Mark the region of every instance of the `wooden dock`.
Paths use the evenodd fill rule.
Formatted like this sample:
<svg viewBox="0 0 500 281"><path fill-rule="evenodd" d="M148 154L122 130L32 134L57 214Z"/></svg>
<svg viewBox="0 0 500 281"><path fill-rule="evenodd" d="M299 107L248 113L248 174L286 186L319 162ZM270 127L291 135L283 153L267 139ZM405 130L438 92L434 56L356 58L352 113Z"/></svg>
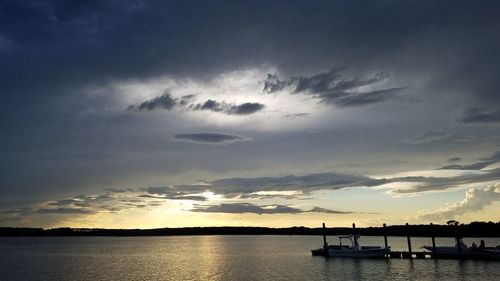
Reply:
<svg viewBox="0 0 500 281"><path fill-rule="evenodd" d="M461 237L456 232L457 252L436 252L435 236L431 236L432 242L432 251L412 251L412 246L410 234L407 235L407 241L408 251L390 251L381 258L400 259L447 259L464 260L468 259L479 260L495 260L500 261L500 255L496 252L494 253L490 251L497 248L489 247L475 248L472 250L466 250L461 248L465 246L461 242ZM326 232L323 235L323 248L311 250L313 256L321 256L328 257L328 245L326 241ZM384 235L384 243L385 249L389 247L387 239L387 235ZM353 233L356 229L355 224L353 224ZM385 229L387 224L382 224ZM325 225L323 222L323 229L325 229Z"/></svg>
<svg viewBox="0 0 500 281"><path fill-rule="evenodd" d="M435 253L427 251L410 252L406 251L391 251L386 255L382 258L399 259L445 259L468 260L499 260L496 258L491 257L487 252L479 252L469 253L471 252L463 253L449 253L445 254L441 253ZM313 250L312 255L315 256L323 256L328 257L327 253L318 248L317 250Z"/></svg>
<svg viewBox="0 0 500 281"><path fill-rule="evenodd" d="M482 260L488 260L493 259L487 252L483 252L451 253L446 253L448 254L440 253L435 253L427 251L412 252L404 251L391 251L385 258L400 259L458 259L463 260L467 259Z"/></svg>

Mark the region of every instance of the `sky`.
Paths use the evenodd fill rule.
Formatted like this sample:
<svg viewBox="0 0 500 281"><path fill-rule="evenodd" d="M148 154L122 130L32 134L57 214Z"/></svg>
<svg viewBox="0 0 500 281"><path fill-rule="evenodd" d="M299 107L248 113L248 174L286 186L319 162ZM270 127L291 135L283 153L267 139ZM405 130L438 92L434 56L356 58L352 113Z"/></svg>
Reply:
<svg viewBox="0 0 500 281"><path fill-rule="evenodd" d="M145 1L133 0L107 1L4 1L0 2L0 226L142 228L200 226L321 226L322 221L331 226L398 224L443 223L452 219L465 223L473 221L500 221L500 5L495 1L346 1Z"/></svg>

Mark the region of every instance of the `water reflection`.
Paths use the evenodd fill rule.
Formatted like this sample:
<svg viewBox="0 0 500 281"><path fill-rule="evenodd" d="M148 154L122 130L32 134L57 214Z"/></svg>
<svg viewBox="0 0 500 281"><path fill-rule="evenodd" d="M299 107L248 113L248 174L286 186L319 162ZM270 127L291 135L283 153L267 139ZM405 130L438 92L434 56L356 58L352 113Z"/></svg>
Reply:
<svg viewBox="0 0 500 281"><path fill-rule="evenodd" d="M399 259L354 259L311 257L309 249L316 247L322 241L319 237L301 236L185 236L183 237L132 237L128 238L106 237L61 237L0 239L0 280L75 280L222 280L402 280L478 280L485 281L500 280L500 262L417 259L413 260ZM406 241L403 237L390 238L391 246L404 249ZM378 241L383 243L383 239L374 238L374 245ZM424 243L429 239L415 240L418 243ZM500 240L491 242L500 244Z"/></svg>

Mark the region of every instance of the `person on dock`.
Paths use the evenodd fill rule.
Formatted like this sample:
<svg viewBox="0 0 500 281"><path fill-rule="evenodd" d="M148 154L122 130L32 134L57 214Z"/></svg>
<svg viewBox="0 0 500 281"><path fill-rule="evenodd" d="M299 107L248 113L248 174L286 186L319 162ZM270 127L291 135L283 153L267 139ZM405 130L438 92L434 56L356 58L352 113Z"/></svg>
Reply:
<svg viewBox="0 0 500 281"><path fill-rule="evenodd" d="M485 245L485 241L484 240L480 240L479 250L484 250L486 246Z"/></svg>

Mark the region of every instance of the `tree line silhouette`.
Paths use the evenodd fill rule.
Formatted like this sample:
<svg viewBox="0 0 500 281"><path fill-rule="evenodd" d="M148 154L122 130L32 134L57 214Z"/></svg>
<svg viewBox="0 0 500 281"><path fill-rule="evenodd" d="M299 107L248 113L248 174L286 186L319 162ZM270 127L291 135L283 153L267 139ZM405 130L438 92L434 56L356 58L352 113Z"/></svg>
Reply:
<svg viewBox="0 0 500 281"><path fill-rule="evenodd" d="M343 235L352 234L353 229L349 227L328 227L324 229L320 227L314 228L299 226L284 228L256 227L232 227L193 227L171 228L141 229L115 229L93 228L71 228L67 227L46 229L40 228L12 227L0 227L0 236L160 236L183 235L321 235L325 233L328 235ZM454 237L458 234L463 237L500 237L500 222L495 222L472 222L469 224L443 224L425 225L421 224L417 225L394 225L385 227L357 227L355 233L367 236L384 236L382 235L395 236L442 237Z"/></svg>

